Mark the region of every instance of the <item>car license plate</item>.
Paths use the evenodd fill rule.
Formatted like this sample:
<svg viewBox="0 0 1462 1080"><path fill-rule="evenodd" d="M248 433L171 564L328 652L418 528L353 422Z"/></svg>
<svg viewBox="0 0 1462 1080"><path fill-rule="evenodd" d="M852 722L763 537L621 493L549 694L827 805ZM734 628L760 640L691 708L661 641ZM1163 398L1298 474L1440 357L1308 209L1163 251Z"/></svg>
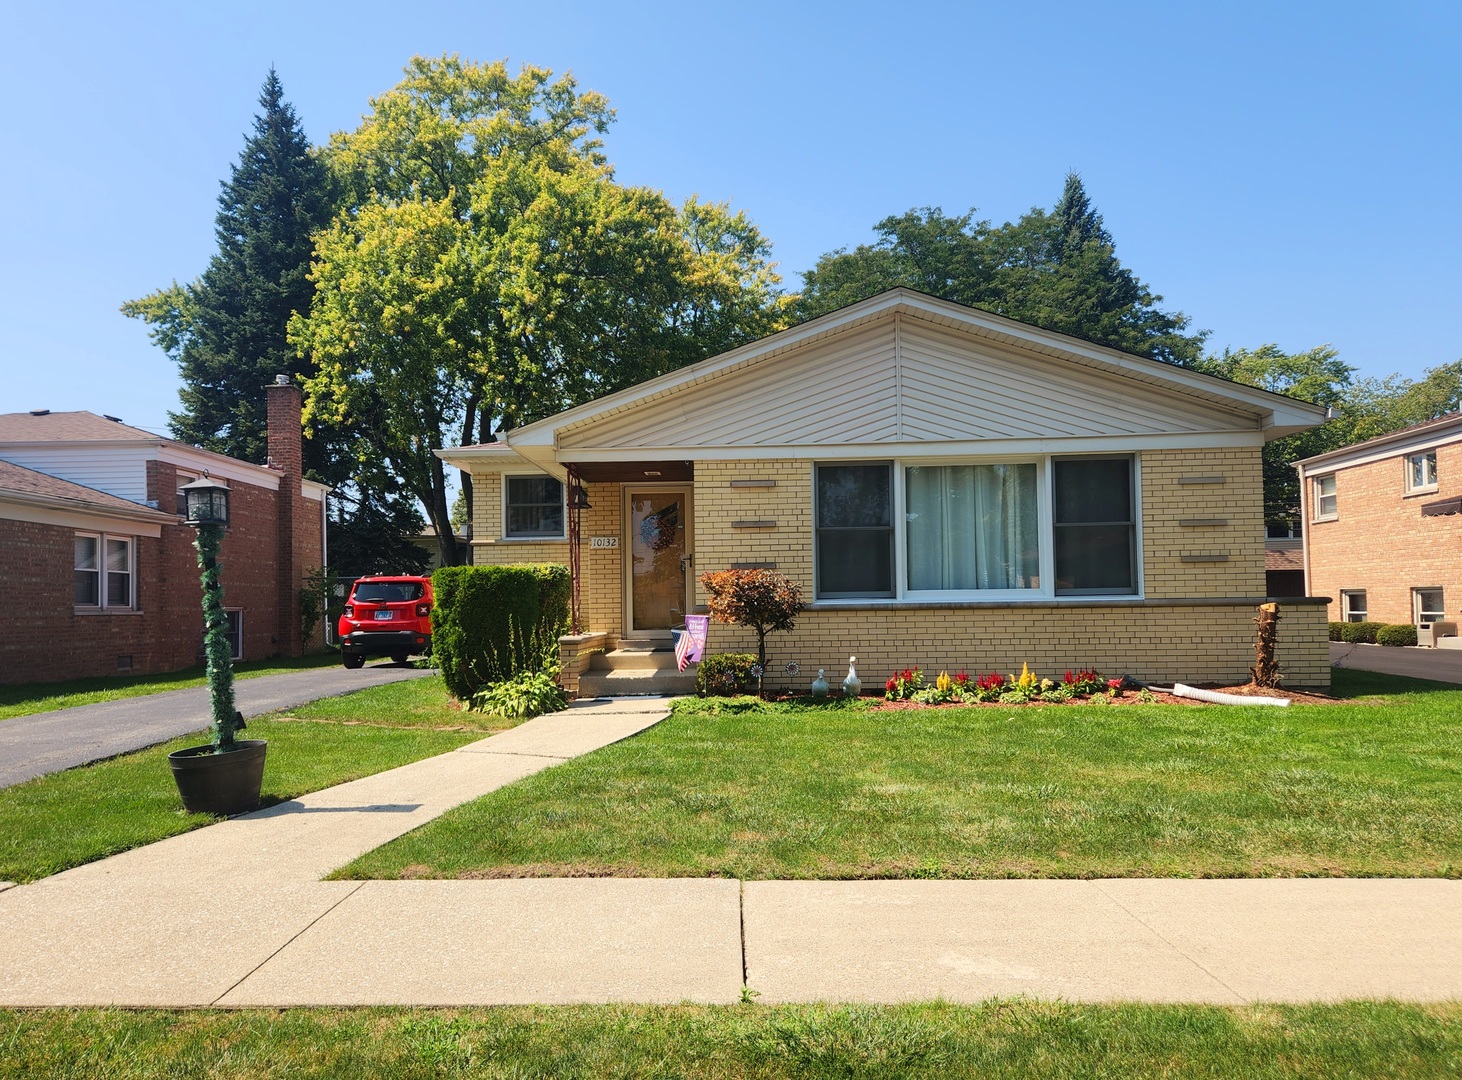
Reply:
<svg viewBox="0 0 1462 1080"><path fill-rule="evenodd" d="M390 620L394 618L395 612L390 610L377 610L374 616L376 620Z"/></svg>

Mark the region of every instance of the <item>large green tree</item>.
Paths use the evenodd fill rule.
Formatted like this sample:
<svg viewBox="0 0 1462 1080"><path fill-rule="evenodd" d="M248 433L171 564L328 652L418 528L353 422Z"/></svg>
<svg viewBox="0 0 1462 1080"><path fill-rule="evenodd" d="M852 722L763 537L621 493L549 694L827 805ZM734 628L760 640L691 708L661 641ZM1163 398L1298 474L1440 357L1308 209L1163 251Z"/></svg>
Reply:
<svg viewBox="0 0 1462 1080"><path fill-rule="evenodd" d="M827 253L804 276L804 288L795 310L801 319L816 316L896 286L904 286L1118 349L1172 363L1190 365L1200 360L1205 332L1189 333L1187 316L1160 309L1161 300L1116 258L1114 242L1089 198L1079 175L1067 175L1062 194L1052 211L1034 208L1015 222L994 227L971 212L955 218L929 206L878 222L875 243Z"/></svg>
<svg viewBox="0 0 1462 1080"><path fill-rule="evenodd" d="M148 322L153 338L179 366L181 409L168 415L175 438L248 461L263 462L267 446L267 407L264 387L280 372L299 379L311 373L308 360L300 358L287 339L288 320L296 312L308 310L314 289L307 276L314 232L329 222L332 210L327 172L312 152L292 106L284 100L282 85L272 67L261 91L254 128L220 192L215 227L218 248L200 279L184 286L177 283L123 306L124 313ZM323 476L329 472L330 440L319 438L306 444L306 469Z"/></svg>
<svg viewBox="0 0 1462 1080"><path fill-rule="evenodd" d="M782 305L765 241L750 222L719 204L691 200L677 210L657 192L617 184L598 140L613 116L604 98L542 68L469 63L446 57L413 59L401 84L374 100L359 129L333 137L326 157L346 197L343 210L316 241L314 305L292 323L291 338L317 367L307 386L307 417L358 432L356 469L381 481L389 476L422 502L442 542L444 562L462 561L451 531L446 473L432 450L476 441L762 335L780 324Z"/></svg>

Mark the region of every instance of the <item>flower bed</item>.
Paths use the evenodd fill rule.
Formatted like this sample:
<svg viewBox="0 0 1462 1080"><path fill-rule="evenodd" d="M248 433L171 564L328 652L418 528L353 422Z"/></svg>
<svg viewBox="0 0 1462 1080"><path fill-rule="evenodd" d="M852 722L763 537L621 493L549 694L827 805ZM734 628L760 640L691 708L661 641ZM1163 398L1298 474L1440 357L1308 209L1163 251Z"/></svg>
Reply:
<svg viewBox="0 0 1462 1080"><path fill-rule="evenodd" d="M931 685L925 682L923 671L916 667L897 671L885 684L884 702L874 708L901 709L948 706L1010 706L1036 704L1074 705L1093 704L1109 705L1170 704L1196 706L1210 704L1142 686L1127 678L1110 678L1092 669L1067 670L1059 682L1033 673L1024 663L1020 675L993 673L971 677L965 670L952 675L942 670ZM1254 685L1226 686L1203 684L1203 688L1246 696L1288 698L1300 704L1335 703L1337 699L1317 694L1259 687Z"/></svg>

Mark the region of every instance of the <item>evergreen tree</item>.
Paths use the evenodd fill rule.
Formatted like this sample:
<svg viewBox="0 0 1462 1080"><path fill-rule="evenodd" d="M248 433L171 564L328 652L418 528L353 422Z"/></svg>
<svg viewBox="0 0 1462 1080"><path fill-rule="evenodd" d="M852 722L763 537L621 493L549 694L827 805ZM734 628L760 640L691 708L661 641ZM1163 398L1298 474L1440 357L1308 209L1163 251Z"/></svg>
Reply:
<svg viewBox="0 0 1462 1080"><path fill-rule="evenodd" d="M1114 242L1076 174L1067 175L1062 196L1050 213L1036 207L1015 222L993 228L970 213L955 218L929 206L885 219L876 225L877 243L825 254L804 277L804 288L795 309L802 319L819 315L896 286L904 286L1114 348L1185 366L1199 360L1205 333L1187 334L1188 317L1158 309L1162 297L1151 292L1115 255Z"/></svg>
<svg viewBox="0 0 1462 1080"><path fill-rule="evenodd" d="M123 306L124 313L148 322L155 341L180 365L182 410L170 414L170 427L175 438L249 461L264 462L267 444L266 386L280 372L301 380L314 372L286 340L290 315L308 311L314 287L307 278L314 232L328 224L332 210L326 170L314 155L272 67L261 91L254 130L220 192L215 227L218 248L200 279L186 286L173 286ZM331 465L333 439L319 432L305 443L305 471L328 481L339 479Z"/></svg>

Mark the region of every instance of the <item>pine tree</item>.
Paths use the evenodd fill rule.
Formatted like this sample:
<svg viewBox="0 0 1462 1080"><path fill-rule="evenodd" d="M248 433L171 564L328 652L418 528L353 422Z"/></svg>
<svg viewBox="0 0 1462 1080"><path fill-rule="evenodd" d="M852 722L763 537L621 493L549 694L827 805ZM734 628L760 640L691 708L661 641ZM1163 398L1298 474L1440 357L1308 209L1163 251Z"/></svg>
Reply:
<svg viewBox="0 0 1462 1080"><path fill-rule="evenodd" d="M186 286L176 285L123 306L124 312L151 324L153 338L180 365L182 410L170 414L170 427L175 438L249 461L264 462L267 445L266 385L282 372L296 378L314 373L286 341L290 314L308 311L314 287L307 279L314 232L329 223L332 209L326 170L315 156L272 67L258 99L262 109L228 180L222 182L215 225L218 248L200 279ZM305 442L305 468L314 475L333 480L331 439L316 437Z"/></svg>

